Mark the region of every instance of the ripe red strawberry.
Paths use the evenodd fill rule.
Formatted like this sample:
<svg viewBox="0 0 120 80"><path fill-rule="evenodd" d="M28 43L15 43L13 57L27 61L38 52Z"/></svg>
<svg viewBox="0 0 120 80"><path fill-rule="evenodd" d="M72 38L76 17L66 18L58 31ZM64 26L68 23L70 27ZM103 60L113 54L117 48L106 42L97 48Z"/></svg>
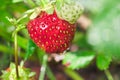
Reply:
<svg viewBox="0 0 120 80"><path fill-rule="evenodd" d="M37 12L41 12L38 14L40 15L35 18L29 21L28 25L27 26L28 31L32 40L36 43L37 46L41 48L47 53L61 53L67 49L70 45L73 39L75 31L75 23L76 19L80 16L81 13L80 6L79 6L75 4L72 5L73 8L72 12L70 9L69 11L69 6L72 6L67 4L69 3L67 3L63 1L62 4L64 3L64 5L60 5L59 7L61 8L57 9L58 6L56 5L49 4L48 8L47 9L45 5L45 8L39 10L42 10ZM47 13L51 11L49 10L53 10L54 12L50 13L52 14ZM59 1L61 0L57 0L55 1ZM73 11L74 9L75 11L74 13ZM68 15L68 16L66 15L67 13ZM64 14L65 12L65 16ZM63 7L65 8L62 8Z"/></svg>
<svg viewBox="0 0 120 80"><path fill-rule="evenodd" d="M33 40L39 47L43 49L48 53L60 53L64 51L70 46L71 42L73 39L75 31L75 24L71 24L68 22L59 18L56 13L55 11L53 14L48 14L45 12L41 12L40 16L39 16L33 20L30 21L27 26L29 34L30 34L30 36Z"/></svg>

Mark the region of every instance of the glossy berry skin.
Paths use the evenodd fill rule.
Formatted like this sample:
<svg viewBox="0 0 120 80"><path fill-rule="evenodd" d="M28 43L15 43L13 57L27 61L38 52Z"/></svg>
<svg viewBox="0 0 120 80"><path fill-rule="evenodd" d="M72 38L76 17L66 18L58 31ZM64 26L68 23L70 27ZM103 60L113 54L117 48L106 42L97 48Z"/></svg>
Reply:
<svg viewBox="0 0 120 80"><path fill-rule="evenodd" d="M39 16L36 18L30 21L29 22L27 26L28 32L31 38L36 44L37 46L41 48L47 53L61 53L67 49L67 47L68 49L73 39L75 31L75 24L71 24L68 22L59 18L56 13L55 10L53 14L48 14L45 12L41 12Z"/></svg>

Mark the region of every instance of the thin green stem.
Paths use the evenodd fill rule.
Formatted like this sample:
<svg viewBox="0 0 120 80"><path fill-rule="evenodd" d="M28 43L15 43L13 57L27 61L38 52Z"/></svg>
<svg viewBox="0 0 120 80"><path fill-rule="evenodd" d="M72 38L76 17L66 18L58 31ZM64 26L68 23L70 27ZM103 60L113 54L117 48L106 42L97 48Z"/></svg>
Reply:
<svg viewBox="0 0 120 80"><path fill-rule="evenodd" d="M40 71L40 73L39 80L44 80L46 70L47 64L48 55L47 57L46 53L43 57L43 60L42 65Z"/></svg>
<svg viewBox="0 0 120 80"><path fill-rule="evenodd" d="M19 22L29 16L26 14L24 15L18 19L16 24L20 23Z"/></svg>
<svg viewBox="0 0 120 80"><path fill-rule="evenodd" d="M70 77L74 80L84 80L78 73L73 70L68 68L64 68L64 72Z"/></svg>
<svg viewBox="0 0 120 80"><path fill-rule="evenodd" d="M46 73L50 80L56 80L56 77L55 79L54 75L48 65L47 67L47 73Z"/></svg>
<svg viewBox="0 0 120 80"><path fill-rule="evenodd" d="M109 70L106 70L104 71L108 79L109 80L114 80Z"/></svg>
<svg viewBox="0 0 120 80"><path fill-rule="evenodd" d="M23 14L17 21L16 19L16 24L19 24L19 22L28 17L29 17L30 14L34 12L35 8L28 10L25 12ZM8 17L7 19L9 19Z"/></svg>
<svg viewBox="0 0 120 80"><path fill-rule="evenodd" d="M17 80L19 78L19 74L18 65L18 51L17 38L17 33L15 33L14 38L14 45L15 51L14 49L15 53L15 62L16 68L16 72Z"/></svg>

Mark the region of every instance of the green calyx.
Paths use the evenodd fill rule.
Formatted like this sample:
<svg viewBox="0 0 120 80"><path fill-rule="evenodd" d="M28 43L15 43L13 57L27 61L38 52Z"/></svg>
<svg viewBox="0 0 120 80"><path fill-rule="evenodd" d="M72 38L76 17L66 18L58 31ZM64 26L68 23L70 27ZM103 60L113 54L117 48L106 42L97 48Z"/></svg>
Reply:
<svg viewBox="0 0 120 80"><path fill-rule="evenodd" d="M34 13L30 16L30 19L34 19L35 18L39 15L41 11L44 11L48 13L48 14L52 14L54 11L55 10L59 18L60 18L67 21L72 24L74 24L83 12L84 9L83 8L81 5L79 0L40 0L40 4L39 7L38 7L34 9Z"/></svg>
<svg viewBox="0 0 120 80"><path fill-rule="evenodd" d="M37 17L41 12L42 11L44 11L48 13L48 14L52 14L54 11L54 2L56 1L51 0L53 1L47 0L40 0L39 4L40 2L39 7L35 8L33 13L31 14L30 19L33 19Z"/></svg>
<svg viewBox="0 0 120 80"><path fill-rule="evenodd" d="M80 3L80 1L76 0L56 0L56 11L59 17L67 21L72 24L74 24L83 12L84 9L83 8Z"/></svg>
<svg viewBox="0 0 120 80"><path fill-rule="evenodd" d="M39 0L41 1L40 8L41 6L41 11L45 11L49 14L52 14L54 10L54 6L53 5L55 1L53 0Z"/></svg>
<svg viewBox="0 0 120 80"><path fill-rule="evenodd" d="M8 67L9 70L2 71L3 75L2 73L2 76L0 76L1 79L4 80L18 80L16 75L15 64L13 63L11 63L9 69ZM22 61L19 67L18 66L19 74L19 80L29 80L33 77L35 76L35 72L30 72L30 70L26 68L23 67L23 63Z"/></svg>

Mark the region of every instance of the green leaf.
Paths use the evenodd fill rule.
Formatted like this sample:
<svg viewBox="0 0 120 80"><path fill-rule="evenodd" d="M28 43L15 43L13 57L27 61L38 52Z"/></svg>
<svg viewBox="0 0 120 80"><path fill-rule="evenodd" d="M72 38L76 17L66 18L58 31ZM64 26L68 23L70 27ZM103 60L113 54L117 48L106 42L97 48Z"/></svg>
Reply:
<svg viewBox="0 0 120 80"><path fill-rule="evenodd" d="M120 14L120 9L119 5L118 0L114 1L112 1L108 2L108 6L106 6L103 11L104 12L99 13L99 17L98 15L93 22L93 25L89 28L88 35L88 42L94 47L94 51L95 50L98 52L104 53L111 56L111 54L113 58L115 58L120 59L120 16L119 12Z"/></svg>
<svg viewBox="0 0 120 80"><path fill-rule="evenodd" d="M18 44L21 48L26 49L26 45L28 42L29 41L25 38L18 35ZM13 39L12 40L13 42Z"/></svg>
<svg viewBox="0 0 120 80"><path fill-rule="evenodd" d="M7 68L11 71L5 71L7 70L3 71L2 70L3 74L1 76L2 80L18 80L16 77L16 74L15 63L11 63L9 68ZM26 80L30 80L30 78L35 76L35 72L30 72L32 71L28 68L23 67L25 66L18 66L19 74L19 80ZM23 63L22 61L22 65L25 65ZM21 63L20 62L20 64L21 64Z"/></svg>
<svg viewBox="0 0 120 80"><path fill-rule="evenodd" d="M99 54L97 57L97 62L96 60L97 67L101 70L105 70L109 68L110 63L112 60L111 56L106 55L102 54Z"/></svg>
<svg viewBox="0 0 120 80"><path fill-rule="evenodd" d="M36 46L32 40L30 38L28 42L27 49L25 59L26 60L33 54L36 48Z"/></svg>
<svg viewBox="0 0 120 80"><path fill-rule="evenodd" d="M37 4L44 8L45 6L49 4L50 0L38 0L36 1L40 4Z"/></svg>
<svg viewBox="0 0 120 80"><path fill-rule="evenodd" d="M12 0L13 3L23 2L25 0Z"/></svg>
<svg viewBox="0 0 120 80"><path fill-rule="evenodd" d="M31 77L35 75L37 73L33 72L32 72L27 76Z"/></svg>
<svg viewBox="0 0 120 80"><path fill-rule="evenodd" d="M95 55L94 52L88 51L81 51L77 52L70 52L66 54L64 60L63 59L63 64L72 69L77 69L86 67L89 63L90 65L90 62L94 59Z"/></svg>

